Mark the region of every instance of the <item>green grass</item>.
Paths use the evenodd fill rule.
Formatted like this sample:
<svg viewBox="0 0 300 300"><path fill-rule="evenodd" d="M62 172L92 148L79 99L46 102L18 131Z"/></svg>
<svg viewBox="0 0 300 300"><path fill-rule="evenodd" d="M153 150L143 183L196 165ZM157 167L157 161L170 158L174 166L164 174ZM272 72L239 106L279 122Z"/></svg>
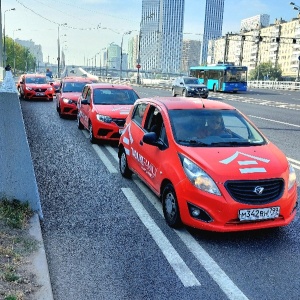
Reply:
<svg viewBox="0 0 300 300"><path fill-rule="evenodd" d="M0 199L0 219L3 219L6 224L13 228L17 228L19 229L24 228L24 227L27 223L28 219L32 216L32 212L29 206L28 201L27 203L23 203L15 199L11 201L7 200L8 199L4 199L1 201Z"/></svg>

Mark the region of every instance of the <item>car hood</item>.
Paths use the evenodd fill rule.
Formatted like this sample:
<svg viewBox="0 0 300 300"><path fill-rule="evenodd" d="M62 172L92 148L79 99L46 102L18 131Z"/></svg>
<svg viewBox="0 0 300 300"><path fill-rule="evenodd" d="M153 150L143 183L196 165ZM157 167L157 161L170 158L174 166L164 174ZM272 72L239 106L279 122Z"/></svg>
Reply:
<svg viewBox="0 0 300 300"><path fill-rule="evenodd" d="M61 93L61 96L62 98L66 98L71 100L75 100L77 101L81 94L80 92L70 92L66 93Z"/></svg>
<svg viewBox="0 0 300 300"><path fill-rule="evenodd" d="M198 148L188 148L180 145L180 152L194 162L195 162L217 182L223 183L227 180L254 180L272 178L286 178L283 173L288 172L288 163L285 155L272 143L263 146L241 147L212 147L206 148L202 147Z"/></svg>
<svg viewBox="0 0 300 300"><path fill-rule="evenodd" d="M100 114L109 116L113 118L126 118L129 113L129 112L132 107L132 105L95 105L94 108L97 113Z"/></svg>
<svg viewBox="0 0 300 300"><path fill-rule="evenodd" d="M184 86L191 88L206 88L206 85L200 84L187 84Z"/></svg>
<svg viewBox="0 0 300 300"><path fill-rule="evenodd" d="M52 86L49 84L26 84L26 86L31 88L36 89L40 88L42 89L46 89Z"/></svg>

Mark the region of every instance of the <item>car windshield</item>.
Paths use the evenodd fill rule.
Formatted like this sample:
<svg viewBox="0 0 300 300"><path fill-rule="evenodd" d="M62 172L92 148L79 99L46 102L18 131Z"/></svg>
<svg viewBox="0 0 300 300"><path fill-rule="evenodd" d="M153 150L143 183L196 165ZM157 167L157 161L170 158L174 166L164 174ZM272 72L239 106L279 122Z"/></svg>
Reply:
<svg viewBox="0 0 300 300"><path fill-rule="evenodd" d="M119 89L102 89L98 88L100 89L94 89L93 94L93 98L94 104L99 104L108 105L115 104L117 105L128 104L132 105L139 98L137 94L132 90L124 89L125 90Z"/></svg>
<svg viewBox="0 0 300 300"><path fill-rule="evenodd" d="M184 78L185 85L186 84L199 84L198 79L196 78Z"/></svg>
<svg viewBox="0 0 300 300"><path fill-rule="evenodd" d="M83 89L83 88L86 84L86 82L66 82L63 85L63 89L61 90L65 93L73 92L77 92L81 93Z"/></svg>
<svg viewBox="0 0 300 300"><path fill-rule="evenodd" d="M26 83L39 84L43 84L47 83L46 78L47 77L26 77L25 82Z"/></svg>
<svg viewBox="0 0 300 300"><path fill-rule="evenodd" d="M262 135L236 110L215 110L203 109L199 110L177 109L175 110L170 110L169 112L173 134L176 141L179 144L192 147L228 147L245 146L262 145L266 143L266 141Z"/></svg>

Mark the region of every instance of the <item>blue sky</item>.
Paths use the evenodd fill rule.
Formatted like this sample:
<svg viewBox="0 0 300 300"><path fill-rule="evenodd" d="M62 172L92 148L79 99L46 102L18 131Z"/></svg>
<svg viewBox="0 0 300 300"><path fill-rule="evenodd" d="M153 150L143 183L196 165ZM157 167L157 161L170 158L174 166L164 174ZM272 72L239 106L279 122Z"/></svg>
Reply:
<svg viewBox="0 0 300 300"><path fill-rule="evenodd" d="M131 30L131 35L125 35L123 45L126 52L128 38L138 33L141 15L142 0L16 0L0 0L2 11L2 28L5 16L5 31L8 36L32 41L42 45L44 60L55 63L57 55L58 24L68 23L66 27L60 26L60 40L65 50L68 64L83 64L85 59L93 57L110 43L114 42L120 46L123 32ZM260 14L269 14L271 23L280 18L289 21L299 13L291 6L287 0L225 0L223 27L223 33L239 31L241 20L250 17ZM184 35L184 38L199 39L199 33L203 33L204 20L205 0L185 0L184 33L193 33ZM14 7L16 11L7 11Z"/></svg>

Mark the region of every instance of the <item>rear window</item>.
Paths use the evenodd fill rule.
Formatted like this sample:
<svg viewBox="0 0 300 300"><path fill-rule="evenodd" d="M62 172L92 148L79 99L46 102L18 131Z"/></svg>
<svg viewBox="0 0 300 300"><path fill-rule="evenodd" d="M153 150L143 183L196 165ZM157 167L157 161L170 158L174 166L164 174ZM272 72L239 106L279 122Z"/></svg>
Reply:
<svg viewBox="0 0 300 300"><path fill-rule="evenodd" d="M63 90L61 90L65 93L72 92L77 92L81 93L83 89L83 88L86 84L86 82L67 82L63 83Z"/></svg>

